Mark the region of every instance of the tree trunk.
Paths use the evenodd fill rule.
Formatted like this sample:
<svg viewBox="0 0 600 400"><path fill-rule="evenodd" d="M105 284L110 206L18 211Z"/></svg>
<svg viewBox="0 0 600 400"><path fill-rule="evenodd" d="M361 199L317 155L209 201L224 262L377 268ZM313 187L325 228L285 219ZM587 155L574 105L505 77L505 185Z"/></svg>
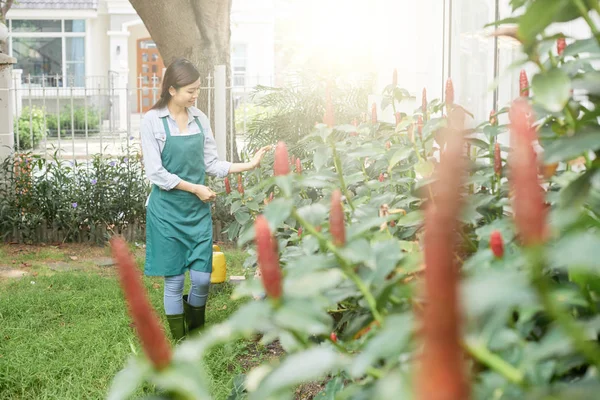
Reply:
<svg viewBox="0 0 600 400"><path fill-rule="evenodd" d="M6 16L7 12L8 12L13 4L14 0L3 0L5 1L0 1L0 23L5 24L6 24ZM0 52L3 53L7 54L8 52L8 46L7 42L3 41L0 41Z"/></svg>
<svg viewBox="0 0 600 400"><path fill-rule="evenodd" d="M157 47L166 66L178 57L183 57L194 63L199 69L202 79L202 85L206 85L208 76L213 75L214 65L225 65L227 73L227 83L231 79L230 56L230 38L231 34L230 25L231 0L129 0L144 23ZM198 99L198 106L209 117L214 132L213 116L208 114L209 95L204 89ZM227 149L228 159L235 162L239 162L239 158L235 139L233 144L234 154L230 154L229 134L227 137ZM227 128L232 127L235 136L235 124L230 121L231 115L230 102L227 102ZM214 110L213 103L210 110Z"/></svg>

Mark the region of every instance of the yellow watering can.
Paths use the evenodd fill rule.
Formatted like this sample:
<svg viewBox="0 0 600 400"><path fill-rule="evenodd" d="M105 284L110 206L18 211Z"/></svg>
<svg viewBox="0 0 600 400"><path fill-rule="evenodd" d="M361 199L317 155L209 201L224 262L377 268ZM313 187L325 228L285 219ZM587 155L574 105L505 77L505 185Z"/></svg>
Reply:
<svg viewBox="0 0 600 400"><path fill-rule="evenodd" d="M211 283L221 283L225 282L226 278L226 261L225 256L218 245L213 245L213 257L211 279Z"/></svg>

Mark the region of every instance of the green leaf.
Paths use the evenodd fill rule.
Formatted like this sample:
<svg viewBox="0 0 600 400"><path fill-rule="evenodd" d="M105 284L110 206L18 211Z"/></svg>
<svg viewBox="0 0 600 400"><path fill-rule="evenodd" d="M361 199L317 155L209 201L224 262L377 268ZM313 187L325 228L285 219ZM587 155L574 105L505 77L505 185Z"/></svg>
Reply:
<svg viewBox="0 0 600 400"><path fill-rule="evenodd" d="M344 274L337 268L324 271L310 273L299 277L295 277L289 274L284 281L284 291L285 295L305 298L319 295L328 289L336 287L344 278Z"/></svg>
<svg viewBox="0 0 600 400"><path fill-rule="evenodd" d="M568 75L560 69L555 68L545 72L539 73L534 76L532 82L532 87L535 95L534 99L546 109L551 112L559 112L564 109L570 97L571 85L571 81Z"/></svg>
<svg viewBox="0 0 600 400"><path fill-rule="evenodd" d="M251 216L250 215L248 212L239 210L239 211L234 214L234 216L236 220L240 225L244 225L249 221Z"/></svg>
<svg viewBox="0 0 600 400"><path fill-rule="evenodd" d="M279 228L290 215L294 204L293 200L289 199L277 198L279 199L275 199L267 205L264 211L264 215L267 219L272 230Z"/></svg>
<svg viewBox="0 0 600 400"><path fill-rule="evenodd" d="M309 205L305 206L298 209L298 214L309 223L315 226L322 224L326 217L328 212L328 208L324 205L319 203Z"/></svg>
<svg viewBox="0 0 600 400"><path fill-rule="evenodd" d="M401 161L406 159L413 153L413 149L409 147L406 147L396 151L390 160L388 169L388 173L391 172L395 165L399 163Z"/></svg>
<svg viewBox="0 0 600 400"><path fill-rule="evenodd" d="M368 343L365 348L356 358L349 371L351 375L357 378L365 374L367 368L379 361L397 357L406 345L413 327L413 321L411 315L405 314L403 315L392 315L386 319L385 328L376 334Z"/></svg>
<svg viewBox="0 0 600 400"><path fill-rule="evenodd" d="M316 171L319 171L322 167L326 165L327 162L331 155L331 151L328 147L324 146L321 146L316 149L313 159L313 164Z"/></svg>
<svg viewBox="0 0 600 400"><path fill-rule="evenodd" d="M344 387L344 380L340 377L336 377L329 381L323 391L320 392L312 399L317 400L336 400L336 394L340 392Z"/></svg>
<svg viewBox="0 0 600 400"><path fill-rule="evenodd" d="M145 375L152 369L147 362L142 362L135 358L131 357L126 366L115 375L111 384L109 392L107 396L107 400L122 400L129 399L131 396L142 383Z"/></svg>
<svg viewBox="0 0 600 400"><path fill-rule="evenodd" d="M598 95L600 94L600 71L591 71L583 74L573 79L573 89L584 90L589 94Z"/></svg>
<svg viewBox="0 0 600 400"><path fill-rule="evenodd" d="M600 234L589 231L572 234L562 238L549 250L550 254L549 260L552 260L553 267L571 267L587 269L600 272L600 259L597 254L597 249L600 249Z"/></svg>
<svg viewBox="0 0 600 400"><path fill-rule="evenodd" d="M579 55L583 53L600 54L600 47L597 42L596 38L592 37L588 39L578 40L568 45L565 49L563 53L563 57Z"/></svg>
<svg viewBox="0 0 600 400"><path fill-rule="evenodd" d="M525 12L519 19L518 37L527 42L533 42L538 34L542 33L551 23L555 22L557 18L565 8L569 6L570 0L538 0L530 3Z"/></svg>
<svg viewBox="0 0 600 400"><path fill-rule="evenodd" d="M544 151L544 162L548 164L561 161L567 161L575 158L587 151L595 151L600 149L600 129L597 125L593 127L594 128L579 132L570 137L563 136L547 145Z"/></svg>
<svg viewBox="0 0 600 400"><path fill-rule="evenodd" d="M311 335L327 334L331 331L332 321L326 312L320 309L318 305L305 298L301 299L292 299L286 300L285 304L278 310L275 316L275 323L283 328L294 330L300 332L305 332Z"/></svg>
<svg viewBox="0 0 600 400"><path fill-rule="evenodd" d="M590 178L593 176L594 170L589 170L573 181L566 187L561 190L560 195L560 202L562 207L579 207L583 203L584 203L589 193L591 186Z"/></svg>
<svg viewBox="0 0 600 400"><path fill-rule="evenodd" d="M324 347L316 347L303 352L294 354L287 357L281 362L280 366L269 374L261 383L256 391L250 394L250 400L264 400L270 398L275 394L280 392L284 389L291 388L301 383L317 380L323 378L326 374L337 370L345 364L345 359L332 348Z"/></svg>
<svg viewBox="0 0 600 400"><path fill-rule="evenodd" d="M431 161L427 160L428 161L421 161L417 164L416 164L414 168L416 173L422 177L425 178L431 177L434 171L435 167L433 163Z"/></svg>
<svg viewBox="0 0 600 400"><path fill-rule="evenodd" d="M246 204L247 208L253 211L259 211L259 206L257 202L255 201L247 201Z"/></svg>

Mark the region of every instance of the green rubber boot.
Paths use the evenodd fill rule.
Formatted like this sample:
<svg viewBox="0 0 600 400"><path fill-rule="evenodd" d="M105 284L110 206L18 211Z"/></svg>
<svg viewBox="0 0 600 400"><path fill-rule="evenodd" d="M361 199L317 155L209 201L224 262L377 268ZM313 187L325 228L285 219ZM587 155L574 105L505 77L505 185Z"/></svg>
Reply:
<svg viewBox="0 0 600 400"><path fill-rule="evenodd" d="M184 314L178 314L174 315L167 315L167 319L171 334L172 337L175 343L177 343L185 338L186 334L185 325L185 318Z"/></svg>
<svg viewBox="0 0 600 400"><path fill-rule="evenodd" d="M196 330L201 329L205 324L205 306L195 307L189 304L187 300L188 296L184 294L183 299L185 318L187 326L187 334L191 333Z"/></svg>

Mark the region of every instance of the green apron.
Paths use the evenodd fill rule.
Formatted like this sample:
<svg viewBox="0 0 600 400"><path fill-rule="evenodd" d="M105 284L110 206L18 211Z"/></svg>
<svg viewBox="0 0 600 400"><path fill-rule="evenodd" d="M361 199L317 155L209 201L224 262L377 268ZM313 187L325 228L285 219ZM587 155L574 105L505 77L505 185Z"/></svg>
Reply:
<svg viewBox="0 0 600 400"><path fill-rule="evenodd" d="M194 194L177 189L166 191L153 184L147 207L146 232L146 251L145 274L155 276L170 276L183 274L189 268L202 272L212 272L212 222L210 205L202 201ZM204 132L199 120L195 118L201 133L182 136L171 136L166 117L162 117L166 135L166 142L161 155L162 165L168 171L191 183L204 185L205 181L204 146Z"/></svg>

